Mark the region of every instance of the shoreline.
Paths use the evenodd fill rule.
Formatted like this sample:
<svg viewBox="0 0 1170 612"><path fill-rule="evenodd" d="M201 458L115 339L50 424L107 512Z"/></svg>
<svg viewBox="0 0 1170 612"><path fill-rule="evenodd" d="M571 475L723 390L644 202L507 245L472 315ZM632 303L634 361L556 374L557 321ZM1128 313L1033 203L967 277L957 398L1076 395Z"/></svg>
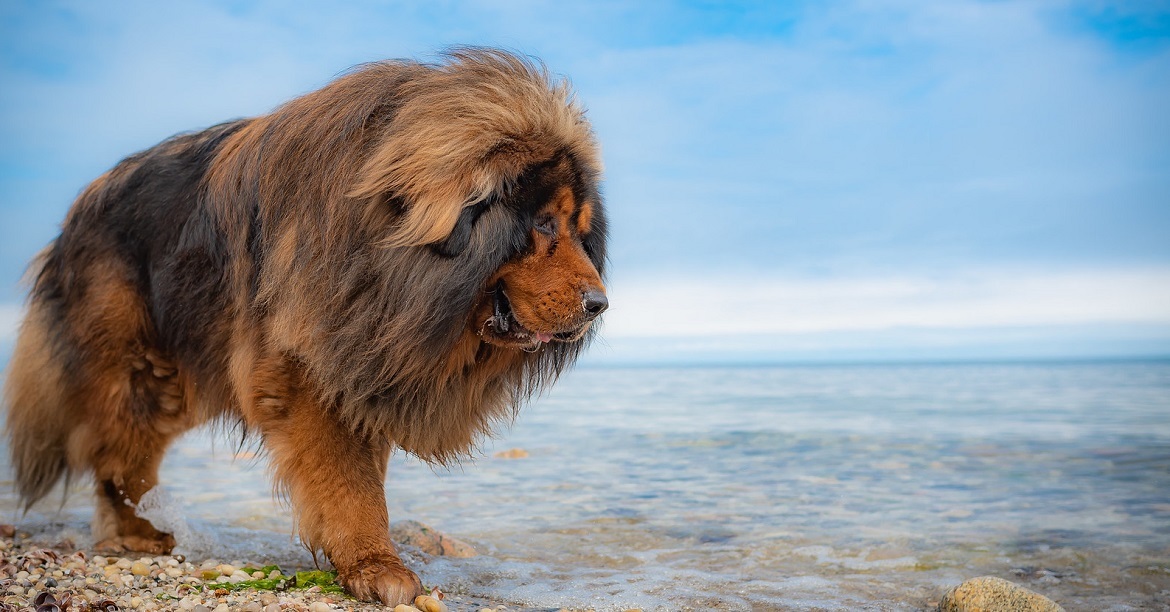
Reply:
<svg viewBox="0 0 1170 612"><path fill-rule="evenodd" d="M77 612L95 610L189 610L193 612L274 612L291 611L324 612L337 609L358 612L391 610L395 608L353 599L332 581L330 572L273 567L256 560L236 559L228 561L215 559L190 560L181 555L146 556L128 551L125 556L101 554L78 548L69 539L49 545L9 525L0 525L0 612L31 609L46 612ZM493 603L477 598L443 593L443 605L452 612L517 612L526 608ZM249 585L263 583L262 589Z"/></svg>

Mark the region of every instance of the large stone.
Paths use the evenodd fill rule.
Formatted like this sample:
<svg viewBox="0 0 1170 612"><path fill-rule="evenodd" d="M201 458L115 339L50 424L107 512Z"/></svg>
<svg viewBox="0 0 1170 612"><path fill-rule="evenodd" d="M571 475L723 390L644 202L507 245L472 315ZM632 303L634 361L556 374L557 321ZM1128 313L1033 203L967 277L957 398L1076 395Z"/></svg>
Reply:
<svg viewBox="0 0 1170 612"><path fill-rule="evenodd" d="M938 606L938 612L1064 612L1063 608L1048 598L1006 580L994 577L985 576L971 579L949 590L943 597Z"/></svg>
<svg viewBox="0 0 1170 612"><path fill-rule="evenodd" d="M447 556L464 558L477 556L477 552L468 544L454 538L449 537L426 525L412 520L395 522L390 529L391 539L398 543L417 548L425 553L436 556Z"/></svg>

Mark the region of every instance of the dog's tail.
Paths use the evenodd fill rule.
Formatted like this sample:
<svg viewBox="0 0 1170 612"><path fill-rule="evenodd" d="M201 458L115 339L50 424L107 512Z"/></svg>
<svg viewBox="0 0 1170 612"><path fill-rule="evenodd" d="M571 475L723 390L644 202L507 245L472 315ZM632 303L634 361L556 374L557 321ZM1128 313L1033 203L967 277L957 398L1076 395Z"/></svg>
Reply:
<svg viewBox="0 0 1170 612"><path fill-rule="evenodd" d="M34 297L21 327L9 365L4 392L7 408L6 430L17 487L26 509L45 496L68 471L67 442L72 427L69 407L67 403L68 381L66 370L53 346L53 330L49 323L45 307Z"/></svg>

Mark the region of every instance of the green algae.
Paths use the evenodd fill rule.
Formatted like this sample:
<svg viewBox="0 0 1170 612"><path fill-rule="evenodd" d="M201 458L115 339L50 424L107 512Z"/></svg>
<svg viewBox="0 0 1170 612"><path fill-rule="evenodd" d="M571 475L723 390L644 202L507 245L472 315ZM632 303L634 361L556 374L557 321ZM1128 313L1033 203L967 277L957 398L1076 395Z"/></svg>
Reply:
<svg viewBox="0 0 1170 612"><path fill-rule="evenodd" d="M298 590L316 587L323 593L347 595L343 587L337 583L337 572L316 570L297 572L291 576L283 574L277 565L269 565L261 568L245 567L240 570L250 575L260 571L266 577L240 581L235 583L227 582L212 582L196 586L196 590L205 591L225 590L229 592L250 589L270 591Z"/></svg>
<svg viewBox="0 0 1170 612"><path fill-rule="evenodd" d="M336 582L337 574L336 570L330 571L313 570L311 571L297 572L295 576L295 588L299 589L315 587L320 587L321 591L327 593L346 594L344 588Z"/></svg>

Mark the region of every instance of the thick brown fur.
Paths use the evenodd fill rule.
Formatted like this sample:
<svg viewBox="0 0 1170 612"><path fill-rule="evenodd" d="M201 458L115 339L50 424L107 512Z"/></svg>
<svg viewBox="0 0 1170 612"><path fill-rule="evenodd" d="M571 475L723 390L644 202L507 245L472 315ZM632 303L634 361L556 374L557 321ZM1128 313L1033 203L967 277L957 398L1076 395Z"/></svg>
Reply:
<svg viewBox="0 0 1170 612"><path fill-rule="evenodd" d="M409 600L420 589L418 578L401 564L390 542L383 485L388 458L395 446L438 464L464 457L482 436L571 364L592 335L591 322L606 306L602 282L606 224L599 188L601 159L590 127L565 82L554 82L542 66L504 51L459 48L437 64L397 61L369 64L268 114L178 136L128 158L88 186L73 205L58 237L32 264L33 287L5 388L12 456L21 495L30 506L68 474L90 473L96 480L95 536L105 548L168 552L175 541L134 514L134 504L158 482L158 469L169 442L189 428L217 419L240 423L269 450L278 487L290 497L305 545L324 551L354 594L391 604Z"/></svg>

